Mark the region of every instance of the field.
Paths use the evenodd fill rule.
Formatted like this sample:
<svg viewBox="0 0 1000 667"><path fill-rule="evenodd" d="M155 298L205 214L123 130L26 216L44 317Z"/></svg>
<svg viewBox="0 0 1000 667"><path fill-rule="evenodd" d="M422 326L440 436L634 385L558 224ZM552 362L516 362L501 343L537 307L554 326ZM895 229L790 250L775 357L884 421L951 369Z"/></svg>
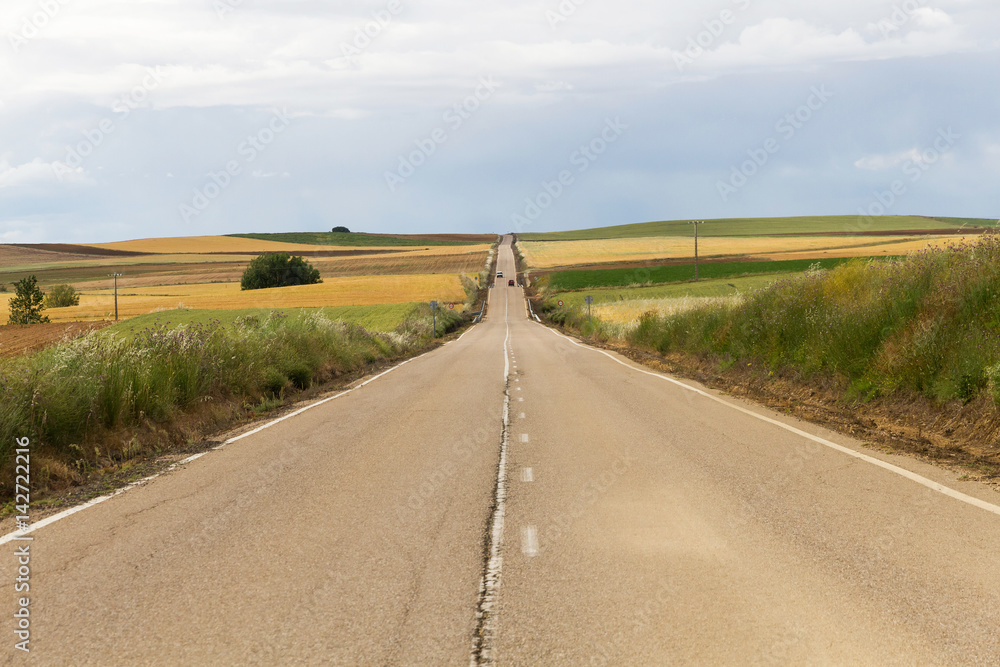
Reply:
<svg viewBox="0 0 1000 667"><path fill-rule="evenodd" d="M704 229L699 232L698 248L700 257L748 256L773 259L796 258L893 255L921 249L930 245L938 246L966 240L973 237L960 235L894 236L831 236L813 235L768 237L723 237L709 236ZM529 266L536 270L600 264L649 262L666 259L693 258L694 246L690 235L682 237L668 237L617 238L596 240L540 241L523 241L518 244Z"/></svg>
<svg viewBox="0 0 1000 667"><path fill-rule="evenodd" d="M848 216L825 216L770 218L747 218L707 220L699 232L711 236L756 236L827 234L856 235L862 233L871 233L909 231L945 231L957 233L963 228L996 228L999 221L992 219L940 218L917 216L889 216L867 217L852 215ZM522 241L536 241L549 240L558 241L637 238L665 236L683 237L692 235L691 226L686 220L641 223L552 233L530 233L519 235Z"/></svg>
<svg viewBox="0 0 1000 667"><path fill-rule="evenodd" d="M551 273L546 282L548 288L555 291L564 291L610 287L626 287L632 285L671 283L694 280L694 267L692 263L675 263L648 267L631 267L611 269L569 270ZM769 261L724 261L702 262L698 265L700 279L725 278L748 275L769 274L784 274L805 271L811 267L829 269L852 259L850 258L828 258L816 260L808 259ZM699 286L707 283L699 282Z"/></svg>
<svg viewBox="0 0 1000 667"><path fill-rule="evenodd" d="M312 245L351 247L378 246L382 247L413 246L448 246L478 244L492 244L497 238L493 235L447 234L406 235L379 235L359 233L308 232L235 234L230 237Z"/></svg>

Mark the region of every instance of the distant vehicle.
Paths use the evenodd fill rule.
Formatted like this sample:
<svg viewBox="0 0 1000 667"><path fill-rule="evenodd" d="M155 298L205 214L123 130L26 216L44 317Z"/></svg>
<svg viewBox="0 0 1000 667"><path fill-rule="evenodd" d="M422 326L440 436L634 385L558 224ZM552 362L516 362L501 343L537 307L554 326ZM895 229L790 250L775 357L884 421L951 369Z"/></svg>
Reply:
<svg viewBox="0 0 1000 667"><path fill-rule="evenodd" d="M503 278L503 273L502 271L498 271L496 275L497 278Z"/></svg>
<svg viewBox="0 0 1000 667"><path fill-rule="evenodd" d="M509 279L508 282L508 286L515 286L515 282L513 279Z"/></svg>

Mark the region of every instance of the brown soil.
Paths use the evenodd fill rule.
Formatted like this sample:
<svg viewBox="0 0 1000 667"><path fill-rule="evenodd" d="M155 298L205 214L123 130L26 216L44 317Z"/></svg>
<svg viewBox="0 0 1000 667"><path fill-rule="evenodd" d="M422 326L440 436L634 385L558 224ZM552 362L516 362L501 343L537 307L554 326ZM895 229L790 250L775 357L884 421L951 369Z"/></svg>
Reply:
<svg viewBox="0 0 1000 667"><path fill-rule="evenodd" d="M581 271L615 269L652 268L662 266L687 265L693 265L693 256L685 258L661 259L642 261L605 263L573 265L556 267L539 270L532 270L532 275L537 276L566 271ZM731 255L733 256L703 258L699 258L699 264L767 261L771 258L743 255Z"/></svg>
<svg viewBox="0 0 1000 667"><path fill-rule="evenodd" d="M17 247L29 249L60 253L68 253L77 255L100 256L139 256L147 253L101 248L90 246L71 244L43 243L41 244L10 244Z"/></svg>
<svg viewBox="0 0 1000 667"><path fill-rule="evenodd" d="M440 241L457 242L475 244L493 244L496 240L498 235L492 234L416 234L412 235L406 234L376 234L375 236L426 241Z"/></svg>
<svg viewBox="0 0 1000 667"><path fill-rule="evenodd" d="M111 324L111 322L74 322L70 323L51 323L27 325L0 325L0 357L14 357L40 350L65 340L71 340L92 331Z"/></svg>

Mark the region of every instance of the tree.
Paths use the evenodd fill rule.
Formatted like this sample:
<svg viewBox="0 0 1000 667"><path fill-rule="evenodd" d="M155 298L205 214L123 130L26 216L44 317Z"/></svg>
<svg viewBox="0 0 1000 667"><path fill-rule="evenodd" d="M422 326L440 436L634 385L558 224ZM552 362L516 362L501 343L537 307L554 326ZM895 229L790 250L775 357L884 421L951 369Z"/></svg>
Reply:
<svg viewBox="0 0 1000 667"><path fill-rule="evenodd" d="M42 323L49 322L49 318L40 314L44 306L44 295L38 286L35 275L31 275L15 283L15 296L9 301L9 323L26 325L33 323Z"/></svg>
<svg viewBox="0 0 1000 667"><path fill-rule="evenodd" d="M336 226L331 229L332 233L350 233L350 230L345 226Z"/></svg>
<svg viewBox="0 0 1000 667"><path fill-rule="evenodd" d="M300 256L291 256L287 253L265 253L253 259L248 266L241 279L241 290L248 290L306 284L313 284L321 282L320 273Z"/></svg>
<svg viewBox="0 0 1000 667"><path fill-rule="evenodd" d="M52 287L45 296L45 307L50 308L55 308L79 305L80 297L79 293L71 285L65 284L60 284Z"/></svg>

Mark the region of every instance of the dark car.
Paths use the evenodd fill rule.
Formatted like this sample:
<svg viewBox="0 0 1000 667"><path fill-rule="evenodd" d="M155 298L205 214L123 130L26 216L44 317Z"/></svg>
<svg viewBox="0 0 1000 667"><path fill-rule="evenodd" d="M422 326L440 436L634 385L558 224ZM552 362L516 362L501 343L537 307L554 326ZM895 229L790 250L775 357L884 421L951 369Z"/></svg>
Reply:
<svg viewBox="0 0 1000 667"><path fill-rule="evenodd" d="M508 286L515 286L515 282L513 279L509 279L508 282Z"/></svg>

